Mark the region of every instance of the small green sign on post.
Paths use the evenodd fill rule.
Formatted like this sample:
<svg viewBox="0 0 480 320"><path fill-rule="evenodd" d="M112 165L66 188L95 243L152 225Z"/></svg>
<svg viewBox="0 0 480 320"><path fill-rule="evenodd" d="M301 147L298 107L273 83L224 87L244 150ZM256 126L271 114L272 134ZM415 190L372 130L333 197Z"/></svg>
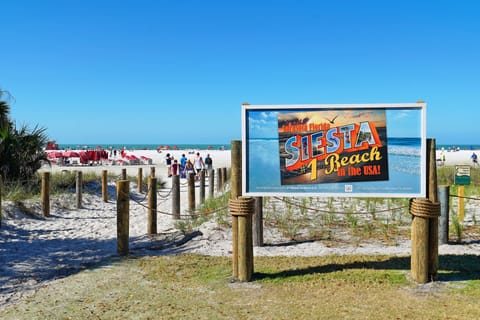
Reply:
<svg viewBox="0 0 480 320"><path fill-rule="evenodd" d="M456 166L455 167L455 171L454 184L457 185L469 185L470 183L470 166L468 165L458 165Z"/></svg>

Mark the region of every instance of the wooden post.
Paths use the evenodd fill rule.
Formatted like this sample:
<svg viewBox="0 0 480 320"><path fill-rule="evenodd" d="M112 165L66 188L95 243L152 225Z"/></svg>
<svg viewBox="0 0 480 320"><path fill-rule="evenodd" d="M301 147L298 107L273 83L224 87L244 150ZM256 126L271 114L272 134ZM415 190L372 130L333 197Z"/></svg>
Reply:
<svg viewBox="0 0 480 320"><path fill-rule="evenodd" d="M438 203L438 188L437 179L436 156L436 144L435 139L427 139L427 164L428 182L427 189L428 199L433 203ZM429 250L428 248L429 256L429 280L435 281L438 277L438 265L439 261L438 252L438 222L439 220L437 216L429 218L429 231L428 236Z"/></svg>
<svg viewBox="0 0 480 320"><path fill-rule="evenodd" d="M107 170L102 170L102 179L101 177L102 183L102 194L103 200L104 202L108 202L108 178L107 180L108 175L107 174Z"/></svg>
<svg viewBox="0 0 480 320"><path fill-rule="evenodd" d="M121 176L121 180L127 180L127 170L128 169L124 168L122 170Z"/></svg>
<svg viewBox="0 0 480 320"><path fill-rule="evenodd" d="M231 199L236 199L241 196L242 189L241 186L242 163L241 160L242 155L241 150L241 141L237 140L231 140L231 162L232 172L231 195ZM239 221L238 216L232 214L232 260L233 268L232 272L234 277L238 279L239 273L238 265L239 253L238 249L239 243ZM221 181L219 184L223 182L221 177L222 173L218 168L219 180Z"/></svg>
<svg viewBox="0 0 480 320"><path fill-rule="evenodd" d="M214 196L214 180L215 176L214 171L212 168L209 172L209 198L213 198Z"/></svg>
<svg viewBox="0 0 480 320"><path fill-rule="evenodd" d="M150 175L152 177L156 177L155 167L152 166L150 169L151 170Z"/></svg>
<svg viewBox="0 0 480 320"><path fill-rule="evenodd" d="M200 181L199 200L202 205L205 201L205 170L201 170L200 173Z"/></svg>
<svg viewBox="0 0 480 320"><path fill-rule="evenodd" d="M255 211L253 217L253 246L263 247L264 245L263 230L263 197L255 197Z"/></svg>
<svg viewBox="0 0 480 320"><path fill-rule="evenodd" d="M411 241L412 245L411 264L412 277L416 282L421 283L426 283L428 280L428 274L429 270L428 265L429 260L428 249L429 246L428 243L429 219L425 217L413 216L412 226Z"/></svg>
<svg viewBox="0 0 480 320"><path fill-rule="evenodd" d="M138 170L137 180L138 190L139 193L142 193L143 185L142 187L143 181L143 171L141 167L139 167Z"/></svg>
<svg viewBox="0 0 480 320"><path fill-rule="evenodd" d="M128 255L129 251L129 180L118 180L117 183L117 253L120 255Z"/></svg>
<svg viewBox="0 0 480 320"><path fill-rule="evenodd" d="M222 192L223 188L222 183L221 172L221 168L217 168L217 192Z"/></svg>
<svg viewBox="0 0 480 320"><path fill-rule="evenodd" d="M76 171L76 206L79 210L82 206L82 172L80 171Z"/></svg>
<svg viewBox="0 0 480 320"><path fill-rule="evenodd" d="M439 186L438 191L439 189L439 200L441 207L441 215L439 221L439 231L438 235L439 239L439 244L448 244L449 222L449 201L450 191L449 186Z"/></svg>
<svg viewBox="0 0 480 320"><path fill-rule="evenodd" d="M193 173L189 173L187 177L188 195L188 209L192 214L195 210L195 174Z"/></svg>
<svg viewBox="0 0 480 320"><path fill-rule="evenodd" d="M225 186L227 183L227 168L223 167L225 168L222 168L222 191L225 191ZM242 176L240 176L240 190L242 190ZM240 157L241 155L241 150L240 152ZM241 171L240 172L241 174Z"/></svg>
<svg viewBox="0 0 480 320"><path fill-rule="evenodd" d="M458 220L459 222L463 222L464 221L464 217L465 207L464 202L465 192L464 185L458 185Z"/></svg>
<svg viewBox="0 0 480 320"><path fill-rule="evenodd" d="M175 175L173 176L172 177L172 214L174 219L180 219L180 177L179 175Z"/></svg>
<svg viewBox="0 0 480 320"><path fill-rule="evenodd" d="M237 275L236 277L241 281L250 281L253 274L253 254L251 217L254 211L255 201L253 198L238 197L229 201L229 208L232 218L237 216L238 222L238 226L237 247L236 251L237 255L236 263Z"/></svg>
<svg viewBox="0 0 480 320"><path fill-rule="evenodd" d="M147 234L157 234L157 179L154 177L149 177L148 182L148 213Z"/></svg>
<svg viewBox="0 0 480 320"><path fill-rule="evenodd" d="M42 203L42 210L43 214L46 218L50 216L50 173L48 172L43 172L42 175L41 195Z"/></svg>

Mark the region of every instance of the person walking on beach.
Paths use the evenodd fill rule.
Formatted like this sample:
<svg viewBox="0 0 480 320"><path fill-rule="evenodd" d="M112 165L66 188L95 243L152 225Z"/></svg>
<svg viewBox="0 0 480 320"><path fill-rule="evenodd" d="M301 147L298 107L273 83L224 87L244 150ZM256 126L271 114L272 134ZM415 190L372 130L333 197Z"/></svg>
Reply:
<svg viewBox="0 0 480 320"><path fill-rule="evenodd" d="M169 178L170 177L172 176L171 169L172 159L169 152L168 154L167 152L165 159L167 168L167 173Z"/></svg>
<svg viewBox="0 0 480 320"><path fill-rule="evenodd" d="M191 173L195 173L194 167L191 161L189 160L187 160L184 170L184 174L183 172L184 177L189 177L190 172Z"/></svg>
<svg viewBox="0 0 480 320"><path fill-rule="evenodd" d="M194 165L196 173L196 177L199 178L200 171L204 169L205 168L205 164L202 157L201 157L199 152L197 152L197 153L194 160Z"/></svg>
<svg viewBox="0 0 480 320"><path fill-rule="evenodd" d="M182 157L180 159L180 174L181 178L185 178L184 170L187 162L187 158L186 158L185 154L182 154Z"/></svg>
<svg viewBox="0 0 480 320"><path fill-rule="evenodd" d="M478 166L478 157L474 151L471 156L471 157L473 164L474 168L476 166Z"/></svg>
<svg viewBox="0 0 480 320"><path fill-rule="evenodd" d="M211 157L210 158L210 154L207 154L207 155L205 159L205 164L206 174L208 177L209 171L213 170L213 161Z"/></svg>
<svg viewBox="0 0 480 320"><path fill-rule="evenodd" d="M179 165L177 160L175 158L171 167L171 172L173 176L174 176L178 175L179 169Z"/></svg>

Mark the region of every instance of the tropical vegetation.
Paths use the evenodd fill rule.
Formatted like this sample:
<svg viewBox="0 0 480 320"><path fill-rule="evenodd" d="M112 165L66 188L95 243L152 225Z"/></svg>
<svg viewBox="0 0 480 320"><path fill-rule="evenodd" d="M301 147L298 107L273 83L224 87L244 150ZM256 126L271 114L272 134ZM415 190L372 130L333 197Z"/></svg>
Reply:
<svg viewBox="0 0 480 320"><path fill-rule="evenodd" d="M47 141L46 129L37 125L31 129L26 125L17 127L15 123L10 117L10 106L8 102L12 99L8 91L0 89L0 174L4 181L26 181L32 178L41 165L42 161L47 161L43 148Z"/></svg>

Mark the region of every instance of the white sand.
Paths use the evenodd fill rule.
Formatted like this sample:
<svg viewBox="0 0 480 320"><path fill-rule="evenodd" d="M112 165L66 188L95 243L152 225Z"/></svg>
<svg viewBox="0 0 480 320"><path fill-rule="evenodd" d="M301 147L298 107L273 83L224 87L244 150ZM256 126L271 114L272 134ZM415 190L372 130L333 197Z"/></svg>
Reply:
<svg viewBox="0 0 480 320"><path fill-rule="evenodd" d="M51 199L51 217L45 218L41 217L33 218L22 214L12 202L3 201L3 223L0 229L0 306L13 302L35 292L38 288L52 280L77 272L108 257L116 256L116 217L115 184L112 180L109 187L110 199L109 203L104 203L99 195L83 194L83 208L75 209L75 192ZM219 227L215 222L211 221L204 224L189 238L185 239L175 227L175 222L169 214L158 214L158 236L146 236L147 224L147 212L145 195L136 193L136 187L133 183L131 188L132 196L140 202L130 201L130 253L137 255L157 255L187 252L211 255L231 255L231 230ZM411 252L410 241L404 241L395 246L386 246L380 243L372 243L355 246L339 244L335 247L329 247L320 241L299 243L292 245L272 245L286 242L275 230L265 229L264 234L265 243L270 245L253 249L255 255L274 256L317 256L335 254L390 254L408 256ZM42 169L51 171L72 170L92 171L100 172L105 169L119 174L124 167L130 175L136 175L138 166L108 166L56 167ZM441 245L439 249L440 254L480 254L480 245L477 240L459 245ZM143 155L152 158L158 174L167 181L164 157L167 152L137 150L128 153L139 157ZM214 167L230 167L230 151L199 151L203 157L210 152L214 162ZM158 211L167 213L171 211L171 197L167 196L171 185L167 184L166 189L160 191L158 202ZM469 151L447 152L447 164L462 163L469 163ZM187 202L185 188L182 186L181 203L181 211L185 212ZM38 200L30 205L37 211L41 212ZM183 151L171 151L175 158L179 159ZM145 165L144 173L152 165ZM193 158L194 154L187 154L188 158Z"/></svg>

